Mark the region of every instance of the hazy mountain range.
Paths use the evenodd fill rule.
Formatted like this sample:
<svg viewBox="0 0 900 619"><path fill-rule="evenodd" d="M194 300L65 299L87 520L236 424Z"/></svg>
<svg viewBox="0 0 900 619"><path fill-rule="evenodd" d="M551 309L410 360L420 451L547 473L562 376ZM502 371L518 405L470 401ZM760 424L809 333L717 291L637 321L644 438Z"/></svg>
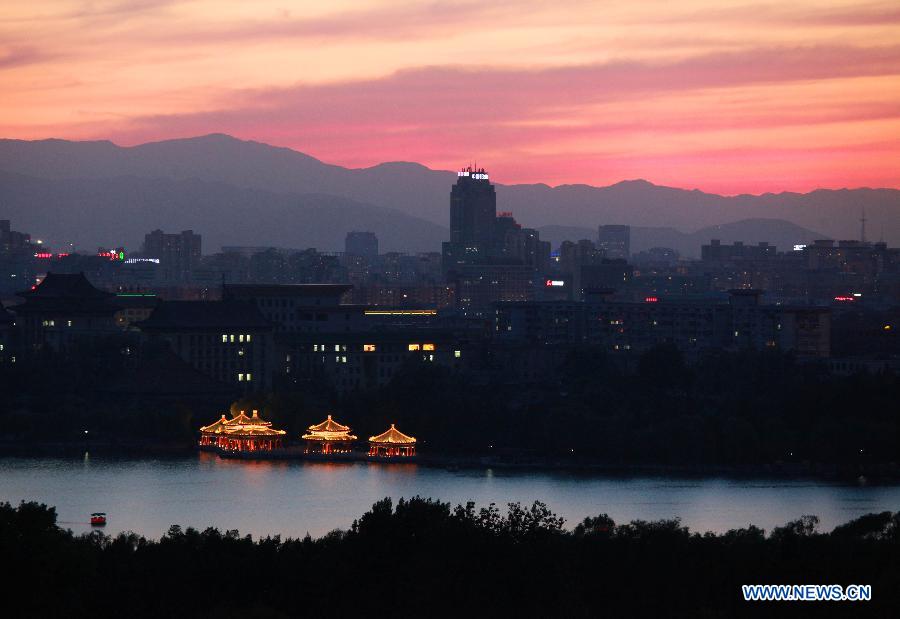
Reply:
<svg viewBox="0 0 900 619"><path fill-rule="evenodd" d="M449 191L456 178L455 172L431 170L415 163L387 163L364 169L350 169L324 163L303 153L218 134L121 148L108 141L89 142L0 140L0 217L12 219L14 228L88 248L119 243L136 249L145 232L158 227L170 231L192 228L204 235L204 252L212 252L223 244L268 245L340 250L347 230L368 229L378 233L384 250L437 251L448 235ZM606 186L497 185L499 211L511 211L522 225L539 228L550 241L595 237L599 223L627 223L634 226L634 250L655 246L673 246L686 255L696 255L700 243L715 237L725 242L770 240L781 247L817 238L859 238L859 219L865 208L869 238L884 237L890 244L900 244L900 191L892 189L819 190L804 194L789 193L729 196L658 186L639 179Z"/></svg>

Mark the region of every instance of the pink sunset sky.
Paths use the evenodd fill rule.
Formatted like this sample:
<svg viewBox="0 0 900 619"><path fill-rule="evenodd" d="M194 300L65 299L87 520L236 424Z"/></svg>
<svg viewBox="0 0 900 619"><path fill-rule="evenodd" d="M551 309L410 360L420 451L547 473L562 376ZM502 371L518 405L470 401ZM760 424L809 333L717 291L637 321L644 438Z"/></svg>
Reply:
<svg viewBox="0 0 900 619"><path fill-rule="evenodd" d="M498 0L474 2L331 0L327 2L167 0L97 1L45 0L0 3L0 138L108 139L123 145L218 132L299 150L329 162L357 168L397 160L420 162L432 168L454 169L477 158L500 183L536 182L605 184L638 177L657 183L731 194L836 187L900 187L900 4L893 2L673 0L582 1Z"/></svg>

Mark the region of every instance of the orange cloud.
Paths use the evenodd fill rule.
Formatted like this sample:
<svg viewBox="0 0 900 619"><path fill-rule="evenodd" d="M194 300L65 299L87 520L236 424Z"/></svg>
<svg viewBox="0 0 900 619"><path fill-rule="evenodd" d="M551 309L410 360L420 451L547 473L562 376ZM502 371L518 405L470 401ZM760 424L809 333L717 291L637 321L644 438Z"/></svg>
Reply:
<svg viewBox="0 0 900 619"><path fill-rule="evenodd" d="M126 143L217 132L289 146L334 163L363 167L387 160L415 160L434 167L453 167L474 157L490 162L496 177L505 182L604 183L634 177L731 193L863 184L900 187L900 146L884 136L900 135L900 13L892 3L859 4L842 0L803 0L787 5L735 2L725 6L712 0L575 2L438 3L336 0L328 5L290 7L274 2L144 0L138 3L49 1L38 6L12 5L0 10L0 88L0 133L13 138L109 138Z"/></svg>

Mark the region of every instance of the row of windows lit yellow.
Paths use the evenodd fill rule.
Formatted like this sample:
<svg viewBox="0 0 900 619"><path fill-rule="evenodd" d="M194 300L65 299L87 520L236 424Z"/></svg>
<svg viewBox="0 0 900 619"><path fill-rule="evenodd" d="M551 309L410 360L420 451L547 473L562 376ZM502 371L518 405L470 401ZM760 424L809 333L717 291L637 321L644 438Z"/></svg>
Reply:
<svg viewBox="0 0 900 619"><path fill-rule="evenodd" d="M412 343L408 345L408 351L436 351L436 346L432 343ZM377 344L363 344L363 352L377 352ZM324 344L313 344L313 352L326 352L328 346ZM347 352L347 345L334 344L334 352ZM457 357L460 356L459 351L455 351Z"/></svg>
<svg viewBox="0 0 900 619"><path fill-rule="evenodd" d="M43 320L42 322L42 326L47 327L56 327L55 320L51 319L52 320ZM72 327L73 325L73 321L71 320L67 320L66 322L68 327Z"/></svg>
<svg viewBox="0 0 900 619"><path fill-rule="evenodd" d="M248 343L252 341L251 334L241 334L237 335L233 334L222 334L222 343L231 343L238 342L242 343L246 342Z"/></svg>

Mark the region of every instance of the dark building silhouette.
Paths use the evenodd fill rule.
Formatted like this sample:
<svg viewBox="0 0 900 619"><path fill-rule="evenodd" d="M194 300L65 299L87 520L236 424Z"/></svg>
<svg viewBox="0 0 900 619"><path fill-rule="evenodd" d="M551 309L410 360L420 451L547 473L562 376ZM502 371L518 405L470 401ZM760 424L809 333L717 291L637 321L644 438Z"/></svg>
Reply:
<svg viewBox="0 0 900 619"><path fill-rule="evenodd" d="M153 339L164 340L176 355L199 371L223 383L232 385L246 392L262 390L271 386L274 347L272 340L273 324L267 320L253 303L246 301L229 300L225 301L165 301L158 304L148 319L136 325Z"/></svg>
<svg viewBox="0 0 900 619"><path fill-rule="evenodd" d="M0 364L11 362L15 362L16 356L16 340L15 317L3 307L2 303L0 303Z"/></svg>
<svg viewBox="0 0 900 619"><path fill-rule="evenodd" d="M161 273L164 280L181 282L190 280L194 269L199 265L201 258L201 235L194 234L192 230L186 230L176 234L167 234L158 229L145 235L143 250L144 257L158 259Z"/></svg>
<svg viewBox="0 0 900 619"><path fill-rule="evenodd" d="M357 231L352 231L347 233L345 240L345 254L353 256L359 256L373 258L378 257L379 247L378 238L373 232Z"/></svg>
<svg viewBox="0 0 900 619"><path fill-rule="evenodd" d="M119 333L114 316L120 308L115 302L115 295L95 288L82 273L74 274L48 273L41 283L30 290L17 293L25 301L13 308L22 331L24 352L35 353L45 348L63 353L80 340Z"/></svg>
<svg viewBox="0 0 900 619"><path fill-rule="evenodd" d="M460 265L476 263L488 259L493 253L495 241L496 193L484 169L474 169L470 166L458 173L457 182L451 189L450 202L450 220L451 236L450 241L443 244L444 266L445 271L449 271Z"/></svg>
<svg viewBox="0 0 900 619"><path fill-rule="evenodd" d="M746 259L762 259L775 257L777 253L777 248L767 242L761 242L756 245L746 245L742 242L738 241L730 245L724 245L717 239L712 239L709 245L705 245L701 246L701 259L704 261L728 261Z"/></svg>
<svg viewBox="0 0 900 619"><path fill-rule="evenodd" d="M612 259L621 259L628 260L630 256L630 226L626 225L600 225L598 231L598 248L605 252L606 257Z"/></svg>

